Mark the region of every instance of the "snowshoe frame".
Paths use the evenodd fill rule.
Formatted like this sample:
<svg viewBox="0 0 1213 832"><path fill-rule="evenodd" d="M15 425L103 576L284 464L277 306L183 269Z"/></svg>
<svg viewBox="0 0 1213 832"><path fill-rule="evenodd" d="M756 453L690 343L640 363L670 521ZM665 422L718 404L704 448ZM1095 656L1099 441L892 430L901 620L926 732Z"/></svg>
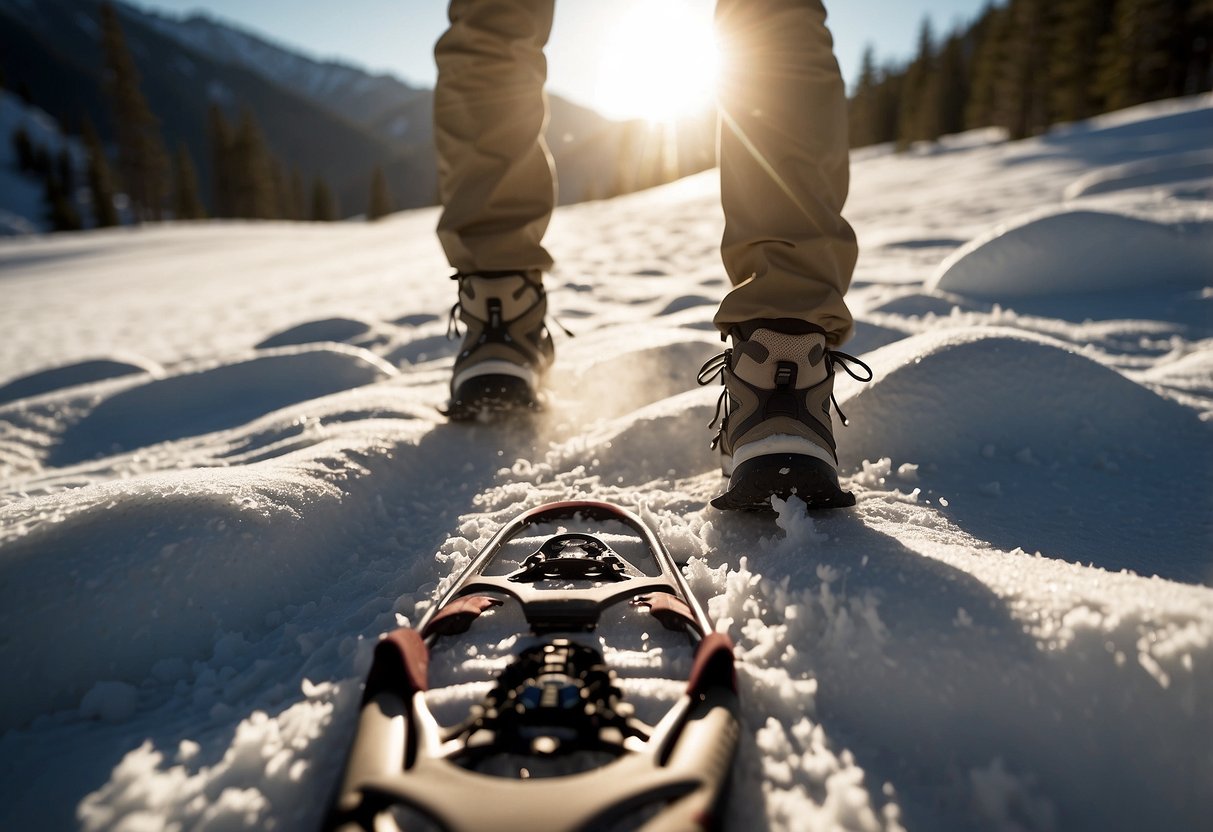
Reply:
<svg viewBox="0 0 1213 832"><path fill-rule="evenodd" d="M401 628L385 636L377 646L362 701L356 736L325 828L345 831L402 829L392 811L399 806L431 828L463 832L470 830L565 830L569 832L632 828L655 832L715 827L739 735L738 706L731 640L717 632L663 544L635 514L605 502L568 501L538 506L504 525L415 628ZM668 629L685 631L694 646L693 664L684 693L653 727L629 717L600 654L558 634L593 631L603 610L628 599ZM520 655L499 674L489 699L460 726L443 728L425 705L430 648L440 639L464 633L481 614L504 601L503 596L517 600L540 647ZM532 525L575 519L583 521L620 521L636 533L661 571L647 576L591 533L552 535L522 566L505 576L485 574L506 543ZM585 750L607 751L607 763L565 776L518 779L482 773L466 767L467 756L504 743L510 753L537 755ZM561 724L547 735L531 723L550 725L555 720Z"/></svg>

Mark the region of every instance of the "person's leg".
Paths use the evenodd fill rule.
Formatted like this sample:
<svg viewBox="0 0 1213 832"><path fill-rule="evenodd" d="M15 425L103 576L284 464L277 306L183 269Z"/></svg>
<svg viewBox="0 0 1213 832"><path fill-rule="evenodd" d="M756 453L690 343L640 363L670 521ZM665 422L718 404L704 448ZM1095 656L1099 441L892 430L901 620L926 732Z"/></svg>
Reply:
<svg viewBox="0 0 1213 832"><path fill-rule="evenodd" d="M719 144L722 200L726 222L721 255L733 288L720 305L714 322L725 335L733 325L760 319L798 319L821 327L831 348L840 345L851 333L852 319L844 300L857 256L856 236L841 214L850 181L845 89L825 23L826 12L820 0L717 0L716 20L724 56L718 96L721 113Z"/></svg>
<svg viewBox="0 0 1213 832"><path fill-rule="evenodd" d="M552 25L555 0L452 0L449 7L450 26L435 47L438 76L434 99L434 122L442 213L438 228L439 239L451 265L462 273L515 270L540 273L551 268L553 261L541 242L555 205L555 181L551 158L542 136L548 114L545 95L546 61L543 51Z"/></svg>
<svg viewBox="0 0 1213 832"><path fill-rule="evenodd" d="M729 482L726 493L712 501L718 508L770 510L770 497L800 496L812 509L852 505L855 499L840 488L830 409L836 364L846 359L834 349L850 336L853 321L844 300L857 256L856 236L841 214L850 181L845 92L820 0L718 0L716 16L724 57L719 91L721 192L726 223L721 256L733 287L721 303L714 321L731 347L700 371L701 384L720 376L724 386L720 431L716 439Z"/></svg>
<svg viewBox="0 0 1213 832"><path fill-rule="evenodd" d="M538 407L540 386L555 353L545 324L546 300L541 278L554 264L541 243L555 205L555 172L542 134L547 122L546 61L543 51L552 25L555 0L452 0L449 9L450 26L435 47L438 76L434 101L434 121L442 211L437 234L460 285L455 313L467 329L454 365L448 414L453 419L471 419L497 412Z"/></svg>

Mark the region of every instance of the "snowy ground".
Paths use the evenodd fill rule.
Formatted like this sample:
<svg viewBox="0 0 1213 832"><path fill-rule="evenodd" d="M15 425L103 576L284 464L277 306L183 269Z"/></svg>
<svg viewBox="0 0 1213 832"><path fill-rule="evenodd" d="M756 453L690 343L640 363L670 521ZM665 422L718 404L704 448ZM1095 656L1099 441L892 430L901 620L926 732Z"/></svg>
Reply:
<svg viewBox="0 0 1213 832"><path fill-rule="evenodd" d="M4 241L0 251L0 772L0 829L307 829L316 826L344 755L360 684L376 636L409 618L506 518L543 501L574 496L607 499L639 511L657 527L737 646L746 724L729 809L729 828L939 830L1198 829L1213 817L1213 159L1213 98L1144 106L1013 145L979 133L897 157L877 148L856 153L850 213L864 248L851 297L860 325L851 347L878 371L875 383L840 385L851 427L840 432L843 471L859 506L809 518L793 500L775 519L722 514L704 505L721 487L706 430L718 389L695 389L694 370L720 347L709 318L724 285L715 253L722 224L713 173L649 192L563 210L548 237L560 264L550 280L554 310L578 337L560 341L552 410L527 427L450 426L439 416L454 345L443 337L454 288L433 237L434 211L405 213L373 226L209 223Z"/></svg>

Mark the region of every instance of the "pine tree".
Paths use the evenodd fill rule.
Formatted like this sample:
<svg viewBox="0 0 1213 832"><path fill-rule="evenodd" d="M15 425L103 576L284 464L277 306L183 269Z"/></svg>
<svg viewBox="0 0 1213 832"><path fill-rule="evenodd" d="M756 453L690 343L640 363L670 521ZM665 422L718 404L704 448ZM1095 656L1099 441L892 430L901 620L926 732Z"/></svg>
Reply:
<svg viewBox="0 0 1213 832"><path fill-rule="evenodd" d="M336 220L337 212L334 198L326 182L321 178L317 178L313 184L310 217L312 221L323 222L331 222Z"/></svg>
<svg viewBox="0 0 1213 832"><path fill-rule="evenodd" d="M373 221L383 218L393 211L392 201L384 174L381 168L376 166L372 173L368 212L367 213L368 220Z"/></svg>
<svg viewBox="0 0 1213 832"><path fill-rule="evenodd" d="M232 148L231 169L234 180L234 208L236 216L259 219L270 219L275 217L275 196L271 171L271 161L259 128L251 112L245 109L233 137Z"/></svg>
<svg viewBox="0 0 1213 832"><path fill-rule="evenodd" d="M1001 71L996 89L995 122L1007 129L1012 139L1023 138L1047 127L1051 122L1049 103L1049 54L1051 0L1011 0L1008 10L1009 18Z"/></svg>
<svg viewBox="0 0 1213 832"><path fill-rule="evenodd" d="M81 220L70 194L61 180L57 170L52 166L43 173L45 212L46 220L54 231L78 231L82 226Z"/></svg>
<svg viewBox="0 0 1213 832"><path fill-rule="evenodd" d="M937 62L937 118L935 126L940 136L962 132L965 127L965 106L969 96L970 67L966 58L963 34L958 31L949 36L940 51Z"/></svg>
<svg viewBox="0 0 1213 832"><path fill-rule="evenodd" d="M123 185L131 202L136 217L143 221L159 219L167 192L167 155L160 137L158 121L152 113L140 88L138 72L129 51L114 7L107 2L101 5L102 43L104 52L105 86L118 147L118 167Z"/></svg>
<svg viewBox="0 0 1213 832"><path fill-rule="evenodd" d="M65 146L60 148L59 152L56 157L56 173L59 185L69 197L73 194L76 188L76 178L74 166L70 151Z"/></svg>
<svg viewBox="0 0 1213 832"><path fill-rule="evenodd" d="M929 17L924 17L920 27L916 56L905 72L902 88L902 98L897 137L899 145L904 147L915 141L938 138L939 90L939 78L936 65L936 56L933 31Z"/></svg>
<svg viewBox="0 0 1213 832"><path fill-rule="evenodd" d="M989 6L974 27L975 48L972 61L971 84L965 111L965 126L969 129L994 125L997 105L997 88L1009 37L1010 15L1006 8Z"/></svg>
<svg viewBox="0 0 1213 832"><path fill-rule="evenodd" d="M88 167L87 178L94 219L94 227L110 227L119 225L119 219L114 204L114 189L112 176L102 144L91 121L86 119L83 124L82 133L88 153Z"/></svg>
<svg viewBox="0 0 1213 832"><path fill-rule="evenodd" d="M33 172L34 168L35 149L33 141L24 126L18 126L11 135L11 140L19 171L26 173Z"/></svg>
<svg viewBox="0 0 1213 832"><path fill-rule="evenodd" d="M887 66L883 70L880 84L878 88L876 112L877 116L876 133L880 143L896 142L898 128L901 118L901 110L904 104L902 92L904 77L895 67Z"/></svg>
<svg viewBox="0 0 1213 832"><path fill-rule="evenodd" d="M272 159L270 165L270 169L274 206L274 218L290 220L295 219L289 177L280 161Z"/></svg>
<svg viewBox="0 0 1213 832"><path fill-rule="evenodd" d="M1063 121L1073 121L1087 118L1101 111L1104 101L1095 81L1099 68L1101 47L1112 28L1113 20L1113 4L1105 0L1062 0L1057 3L1056 33L1050 56L1051 109L1056 119Z"/></svg>
<svg viewBox="0 0 1213 832"><path fill-rule="evenodd" d="M208 109L208 140L211 158L211 176L213 213L215 217L230 218L235 216L234 209L235 202L234 189L235 174L232 168L232 130L221 108L213 102Z"/></svg>
<svg viewBox="0 0 1213 832"><path fill-rule="evenodd" d="M1213 90L1213 0L1191 0L1183 26L1186 35L1185 54L1181 60L1183 64L1181 95L1190 95Z"/></svg>
<svg viewBox="0 0 1213 832"><path fill-rule="evenodd" d="M184 143L180 143L174 159L174 186L173 197L174 217L179 220L205 219L207 213L199 197L196 171L192 157Z"/></svg>
<svg viewBox="0 0 1213 832"><path fill-rule="evenodd" d="M1213 33L1188 30L1189 24L1200 21L1203 11L1205 23L1213 16L1204 0L1118 0L1115 6L1112 32L1104 39L1103 60L1099 73L1098 88L1110 109L1117 109L1153 100L1184 94L1189 89L1190 55L1202 49L1208 54L1208 42Z"/></svg>
<svg viewBox="0 0 1213 832"><path fill-rule="evenodd" d="M854 93L849 102L849 129L850 143L852 147L863 147L878 143L877 125L879 118L877 111L880 79L876 66L874 50L871 44L867 44L863 53L860 74Z"/></svg>
<svg viewBox="0 0 1213 832"><path fill-rule="evenodd" d="M290 218L297 221L307 220L310 216L308 195L303 176L298 169L292 169L289 182L290 204Z"/></svg>
<svg viewBox="0 0 1213 832"><path fill-rule="evenodd" d="M34 149L31 169L33 173L44 179L53 172L53 164L51 156L47 148L40 144L35 144Z"/></svg>
<svg viewBox="0 0 1213 832"><path fill-rule="evenodd" d="M1057 120L1078 120L1111 109L1166 97L1196 94L1213 88L1213 0L1008 0L1006 5L989 4L967 29L956 31L941 44L933 45L928 22L924 22L915 59L906 66L887 66L877 73L875 57L868 50L849 110L855 146L895 138L902 144L959 130L995 125L1004 126L1014 139L1046 129Z"/></svg>

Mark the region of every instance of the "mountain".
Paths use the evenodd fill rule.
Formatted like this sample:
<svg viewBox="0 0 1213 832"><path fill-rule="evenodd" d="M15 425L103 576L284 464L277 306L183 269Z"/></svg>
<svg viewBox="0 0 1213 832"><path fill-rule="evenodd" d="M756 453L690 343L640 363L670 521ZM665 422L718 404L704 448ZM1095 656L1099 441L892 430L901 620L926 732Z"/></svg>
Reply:
<svg viewBox="0 0 1213 832"><path fill-rule="evenodd" d="M158 118L167 147L184 144L193 155L204 195L212 193L212 159L207 137L207 110L215 102L234 119L246 108L256 116L271 152L289 168L308 178L323 177L334 188L345 215L360 213L366 203L372 169L383 167L397 208L426 206L436 202L437 178L432 142L432 90L414 88L391 76L371 74L351 65L317 60L226 23L205 17L174 18L119 3L118 8L127 42L139 70L144 93ZM113 137L100 82L99 0L0 0L0 68L9 87L25 90L33 101L73 134L86 116L97 125L103 137ZM635 123L612 122L591 110L552 95L548 135L559 173L561 202L574 202L635 189L708 167L714 163L714 131L706 122L689 123L678 139L678 159L669 155L670 144Z"/></svg>
<svg viewBox="0 0 1213 832"><path fill-rule="evenodd" d="M317 60L227 23L202 15L179 18L148 12L145 17L150 26L193 51L220 62L242 67L302 96L328 110L357 124L366 125L375 123L390 111L417 99L427 100L427 91L412 87L391 75L368 73L359 68L339 62Z"/></svg>
<svg viewBox="0 0 1213 832"><path fill-rule="evenodd" d="M207 109L214 102L236 117L245 107L256 115L271 151L290 169L297 169L307 178L322 176L331 183L347 213L355 213L365 204L372 167L392 165L396 175L390 183L399 206L429 205L434 192L433 171L409 154L410 148L388 141L251 70L197 52L162 34L143 12L117 4L128 46L140 72L143 92L159 120L167 147L184 144L195 158L204 193L209 193L212 174L207 136ZM97 0L0 0L0 66L10 86L26 89L34 102L74 133L84 116L95 122L104 138L112 135L101 86L102 62Z"/></svg>
<svg viewBox="0 0 1213 832"><path fill-rule="evenodd" d="M15 141L0 141L0 214L0 236L32 234L48 229L47 208L44 197L44 182L42 178L20 167ZM79 142L63 135L57 122L41 110L22 101L19 96L0 89L0 137L10 137L22 130L35 147L43 148L52 159L56 159L66 150L74 176L83 176L86 170L86 152ZM82 195L79 191L73 195L76 209L81 216L89 216L91 211L86 203L79 201Z"/></svg>
<svg viewBox="0 0 1213 832"><path fill-rule="evenodd" d="M317 60L228 23L197 15L183 19L148 13L149 24L189 49L253 72L370 131L385 141L409 147L389 169L404 160L419 164L432 149L433 90L412 87L390 75L374 74L341 62ZM617 122L557 95L549 95L550 118L546 136L557 167L560 203L569 203L632 190L711 167L715 160L715 118L686 119L678 125L677 157L666 158L666 139L639 122ZM642 134L653 132L654 140L646 145Z"/></svg>

